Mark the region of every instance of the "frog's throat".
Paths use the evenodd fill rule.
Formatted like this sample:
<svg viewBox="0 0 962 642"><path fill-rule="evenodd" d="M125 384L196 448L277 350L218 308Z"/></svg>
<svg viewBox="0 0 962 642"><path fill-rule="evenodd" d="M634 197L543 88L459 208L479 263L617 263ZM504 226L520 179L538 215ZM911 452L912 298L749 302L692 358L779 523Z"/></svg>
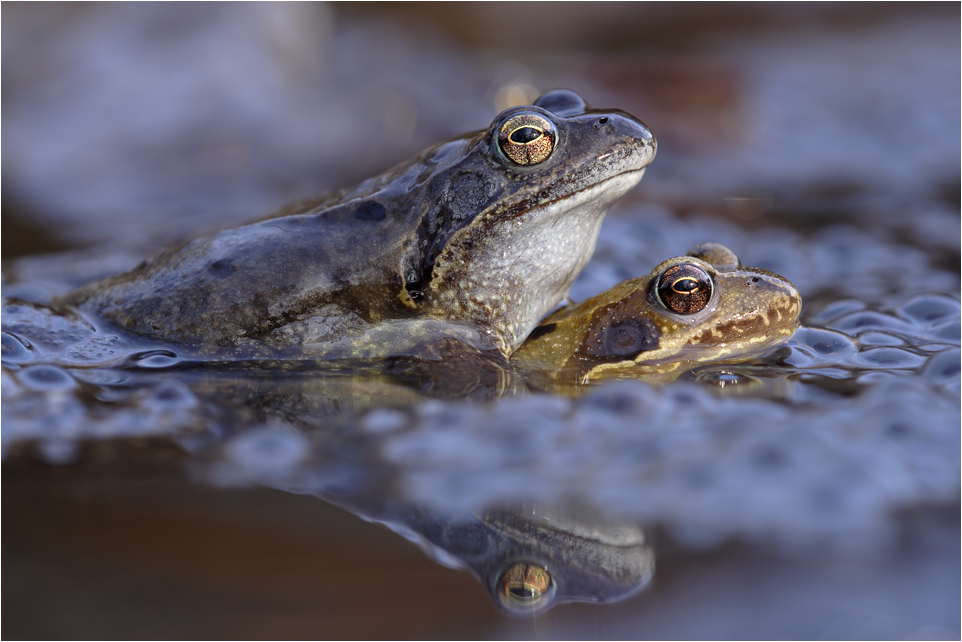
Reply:
<svg viewBox="0 0 962 642"><path fill-rule="evenodd" d="M611 203L640 181L643 169L619 174L567 196L532 207L519 216L500 220L483 234L475 227L460 231L441 255L434 269L427 298L432 309L452 320L467 321L485 329L506 356L512 354L544 316L567 294L571 286L592 255L602 220ZM568 229L559 235L555 226L564 224ZM469 263L460 259L469 253L473 257Z"/></svg>

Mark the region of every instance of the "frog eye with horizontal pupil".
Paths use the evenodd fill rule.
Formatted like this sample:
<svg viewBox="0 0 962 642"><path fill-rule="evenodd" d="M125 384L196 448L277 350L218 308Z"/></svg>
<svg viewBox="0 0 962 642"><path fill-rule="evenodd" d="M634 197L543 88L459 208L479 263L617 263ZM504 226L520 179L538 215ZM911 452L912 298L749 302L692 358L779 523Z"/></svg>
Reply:
<svg viewBox="0 0 962 642"><path fill-rule="evenodd" d="M555 585L549 572L542 566L524 562L518 562L509 566L501 573L496 586L497 596L501 606L510 611L517 614L529 613L542 609L552 601L555 591Z"/></svg>
<svg viewBox="0 0 962 642"><path fill-rule="evenodd" d="M671 311L678 314L687 315L694 314L702 310L707 306L711 299L713 284L710 275L701 267L691 264L682 264L670 267L659 276L656 283L656 289L657 297L662 304Z"/></svg>
<svg viewBox="0 0 962 642"><path fill-rule="evenodd" d="M498 133L498 145L503 155L518 166L531 166L539 164L548 159L556 147L558 136L557 130L554 124L546 118L537 113L521 113L508 118L501 126Z"/></svg>

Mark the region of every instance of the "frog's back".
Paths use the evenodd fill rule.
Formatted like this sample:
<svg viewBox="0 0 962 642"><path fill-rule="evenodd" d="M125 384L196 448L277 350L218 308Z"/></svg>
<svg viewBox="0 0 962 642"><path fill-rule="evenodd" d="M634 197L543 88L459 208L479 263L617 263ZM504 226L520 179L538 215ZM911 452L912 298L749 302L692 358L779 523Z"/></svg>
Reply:
<svg viewBox="0 0 962 642"><path fill-rule="evenodd" d="M289 324L311 318L333 301L359 314L366 321L376 320L383 315L404 316L402 268L413 251L411 230L418 226L418 213L407 208L394 208L390 211L375 198L360 198L294 215L271 218L194 241L174 251L167 251L147 260L132 271L72 292L62 302L96 313L120 328L166 340L190 337L199 344L231 345L244 338L261 338Z"/></svg>

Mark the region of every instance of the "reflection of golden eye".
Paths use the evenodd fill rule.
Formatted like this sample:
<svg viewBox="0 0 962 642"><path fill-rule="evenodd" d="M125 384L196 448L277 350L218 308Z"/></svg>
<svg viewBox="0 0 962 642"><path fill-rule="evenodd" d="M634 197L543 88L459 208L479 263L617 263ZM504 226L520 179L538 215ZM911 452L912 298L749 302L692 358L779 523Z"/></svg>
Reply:
<svg viewBox="0 0 962 642"><path fill-rule="evenodd" d="M550 574L543 565L537 565L524 562L519 562L511 565L504 570L498 580L496 587L498 597L502 606L513 613L520 614L532 613L547 606L553 598L555 591L555 586Z"/></svg>
<svg viewBox="0 0 962 642"><path fill-rule="evenodd" d="M656 282L656 290L658 298L668 309L678 314L687 315L697 313L707 306L711 298L713 286L711 277L705 270L695 264L682 264L670 267L661 274Z"/></svg>
<svg viewBox="0 0 962 642"><path fill-rule="evenodd" d="M539 164L549 158L557 143L557 129L551 121L537 113L521 113L508 118L501 126L498 133L498 145L503 154L514 163L521 166L530 166Z"/></svg>

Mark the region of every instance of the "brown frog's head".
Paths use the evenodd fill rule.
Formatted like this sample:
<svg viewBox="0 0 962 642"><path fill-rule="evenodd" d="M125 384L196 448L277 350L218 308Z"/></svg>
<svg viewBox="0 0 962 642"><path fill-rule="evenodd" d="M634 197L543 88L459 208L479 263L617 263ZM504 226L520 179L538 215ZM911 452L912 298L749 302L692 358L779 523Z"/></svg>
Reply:
<svg viewBox="0 0 962 642"><path fill-rule="evenodd" d="M512 359L522 366L553 370L576 368L589 380L602 373L670 363L680 365L727 359L761 353L791 337L797 327L801 306L801 296L790 281L769 271L742 266L732 251L718 243L706 243L695 247L687 255L666 260L645 277L630 279L582 303L560 310L543 321Z"/></svg>

